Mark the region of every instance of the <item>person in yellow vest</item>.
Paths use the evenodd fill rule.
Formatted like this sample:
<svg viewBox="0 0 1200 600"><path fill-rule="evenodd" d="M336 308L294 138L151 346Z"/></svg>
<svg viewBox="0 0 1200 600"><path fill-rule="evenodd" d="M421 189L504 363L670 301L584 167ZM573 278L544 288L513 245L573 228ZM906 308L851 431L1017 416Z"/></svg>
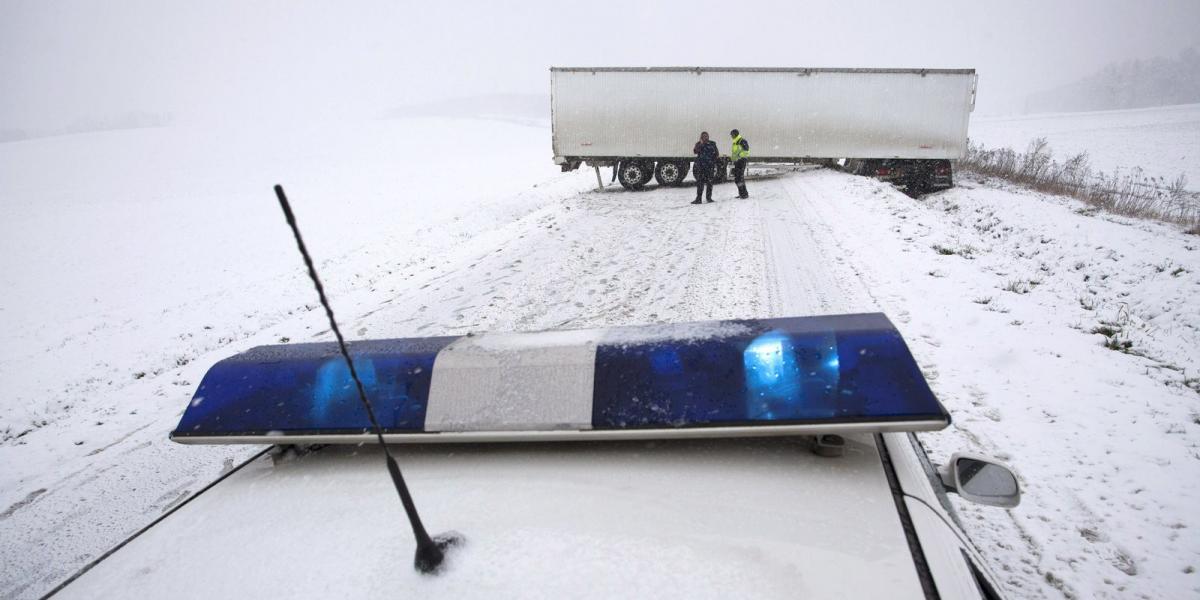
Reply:
<svg viewBox="0 0 1200 600"><path fill-rule="evenodd" d="M732 140L732 148L730 156L734 164L733 172L734 180L739 192L738 197L744 199L749 197L744 181L744 177L749 155L749 144L747 140L741 136L737 129L733 129L730 133Z"/></svg>

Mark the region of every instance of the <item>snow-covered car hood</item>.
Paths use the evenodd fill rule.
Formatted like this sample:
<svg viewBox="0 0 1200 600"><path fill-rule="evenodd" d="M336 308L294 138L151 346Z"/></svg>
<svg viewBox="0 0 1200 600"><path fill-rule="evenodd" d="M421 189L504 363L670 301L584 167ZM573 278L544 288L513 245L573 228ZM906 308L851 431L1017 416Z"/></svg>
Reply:
<svg viewBox="0 0 1200 600"><path fill-rule="evenodd" d="M653 442L481 445L396 448L430 532L456 529L467 538L439 576L421 576L412 567L413 539L376 448L334 447L276 463L264 456L193 500L63 589L59 597L287 598L636 597L921 597L921 588L872 436L849 437L845 457L821 459L796 438Z"/></svg>

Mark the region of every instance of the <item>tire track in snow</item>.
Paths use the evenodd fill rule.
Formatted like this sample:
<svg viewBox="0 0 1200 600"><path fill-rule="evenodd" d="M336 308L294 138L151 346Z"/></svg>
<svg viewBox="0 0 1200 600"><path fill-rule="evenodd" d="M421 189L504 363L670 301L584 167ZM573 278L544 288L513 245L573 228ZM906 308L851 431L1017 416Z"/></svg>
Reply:
<svg viewBox="0 0 1200 600"><path fill-rule="evenodd" d="M418 293L406 292L384 305L374 302L361 324L376 337L453 334L487 330L532 330L760 316L765 300L760 221L751 204L726 202L697 206L688 205L690 190L659 188L636 194L610 190L581 194L553 203L484 239L469 241L450 255L429 276L434 283ZM420 323L417 333L410 326ZM396 282L402 287L413 282Z"/></svg>
<svg viewBox="0 0 1200 600"><path fill-rule="evenodd" d="M810 172L764 181L763 191L754 197L764 233L763 252L767 259L768 268L765 277L770 295L770 308L772 316L796 316L859 312L877 310L864 281L846 263L842 246L822 217L813 209L814 199L831 192L814 187L810 181Z"/></svg>

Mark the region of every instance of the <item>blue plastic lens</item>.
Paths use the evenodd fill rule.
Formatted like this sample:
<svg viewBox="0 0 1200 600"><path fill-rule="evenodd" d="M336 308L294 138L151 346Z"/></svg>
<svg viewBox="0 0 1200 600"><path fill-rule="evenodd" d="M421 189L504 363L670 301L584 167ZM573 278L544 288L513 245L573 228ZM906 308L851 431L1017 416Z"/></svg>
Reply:
<svg viewBox="0 0 1200 600"><path fill-rule="evenodd" d="M599 429L736 425L752 425L757 423L876 422L907 420L948 420L948 415L928 387L902 339L890 322L882 314L870 314L726 322L728 335L694 340L673 340L644 344L602 344L598 347L593 408L593 427ZM679 358L680 371L668 373L654 367L662 347L671 348Z"/></svg>
<svg viewBox="0 0 1200 600"><path fill-rule="evenodd" d="M259 347L216 364L207 373L173 435L184 436L260 435L270 432L291 433L360 433L371 426L344 361L334 343ZM457 337L354 342L349 345L356 369L382 426L389 432L421 432L424 422L434 361L438 352Z"/></svg>
<svg viewBox="0 0 1200 600"><path fill-rule="evenodd" d="M771 420L792 412L789 408L801 402L800 375L797 368L795 353L791 340L780 332L772 331L757 338L749 344L743 354L744 358L747 417L752 420L759 419Z"/></svg>

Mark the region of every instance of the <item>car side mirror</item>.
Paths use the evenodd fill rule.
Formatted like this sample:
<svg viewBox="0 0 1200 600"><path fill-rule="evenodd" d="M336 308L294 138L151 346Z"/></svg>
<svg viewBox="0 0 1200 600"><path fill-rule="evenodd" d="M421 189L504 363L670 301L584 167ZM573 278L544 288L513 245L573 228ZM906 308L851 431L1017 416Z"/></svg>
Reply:
<svg viewBox="0 0 1200 600"><path fill-rule="evenodd" d="M1003 465L985 457L964 453L955 453L948 464L939 468L938 472L943 484L949 492L954 492L969 501L981 504L1009 508L1017 506L1020 501L1020 489L1017 479L1010 469Z"/></svg>

